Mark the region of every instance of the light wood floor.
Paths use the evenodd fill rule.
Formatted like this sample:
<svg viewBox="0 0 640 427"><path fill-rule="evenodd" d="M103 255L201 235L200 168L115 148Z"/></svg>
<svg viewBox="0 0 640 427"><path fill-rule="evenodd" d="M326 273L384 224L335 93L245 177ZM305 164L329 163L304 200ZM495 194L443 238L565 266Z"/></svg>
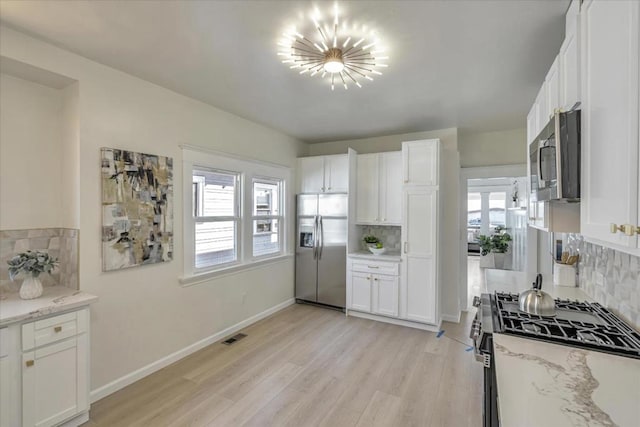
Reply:
<svg viewBox="0 0 640 427"><path fill-rule="evenodd" d="M456 339L468 344L468 316L459 324L444 323L445 334L440 338L429 332L346 316L339 312L306 305L293 305L243 330L249 336L230 347L216 343L93 404L90 411L91 419L85 426L326 426L449 426L454 427L481 426L482 368Z"/></svg>

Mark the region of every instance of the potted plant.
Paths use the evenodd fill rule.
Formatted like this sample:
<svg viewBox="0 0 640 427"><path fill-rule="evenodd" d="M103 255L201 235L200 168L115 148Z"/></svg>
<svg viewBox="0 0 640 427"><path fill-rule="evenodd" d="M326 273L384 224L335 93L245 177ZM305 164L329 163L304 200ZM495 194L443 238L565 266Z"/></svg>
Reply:
<svg viewBox="0 0 640 427"><path fill-rule="evenodd" d="M509 244L512 240L511 236L501 227L496 227L494 234L490 236L480 235L478 239L482 257L480 261L480 266L486 268L493 268L504 269L504 264L505 254L508 252Z"/></svg>
<svg viewBox="0 0 640 427"><path fill-rule="evenodd" d="M31 251L27 251L17 255L7 262L9 266L9 276L12 281L22 272L25 277L21 285L19 293L22 299L33 299L39 297L43 291L42 284L38 276L43 272L50 273L59 264L57 259L52 257L47 252Z"/></svg>
<svg viewBox="0 0 640 427"><path fill-rule="evenodd" d="M381 243L379 239L375 236L370 234L363 236L363 240L368 248L372 247L375 248L378 243Z"/></svg>

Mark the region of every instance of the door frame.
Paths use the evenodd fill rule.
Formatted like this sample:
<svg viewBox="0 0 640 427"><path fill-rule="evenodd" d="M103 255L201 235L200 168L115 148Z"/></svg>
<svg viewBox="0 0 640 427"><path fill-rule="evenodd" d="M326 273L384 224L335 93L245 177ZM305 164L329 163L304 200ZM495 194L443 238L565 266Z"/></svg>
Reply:
<svg viewBox="0 0 640 427"><path fill-rule="evenodd" d="M460 169L460 204L459 202L460 210L459 220L460 232L459 258L460 272L459 295L459 306L462 311L467 311L467 283L468 279L467 262L467 205L468 179L496 178L507 177L518 177L527 176L527 163L517 164L492 166L463 168ZM527 252L526 269L528 272L530 266L537 267L537 250L531 250L535 234L529 226L527 234L527 244L528 248Z"/></svg>

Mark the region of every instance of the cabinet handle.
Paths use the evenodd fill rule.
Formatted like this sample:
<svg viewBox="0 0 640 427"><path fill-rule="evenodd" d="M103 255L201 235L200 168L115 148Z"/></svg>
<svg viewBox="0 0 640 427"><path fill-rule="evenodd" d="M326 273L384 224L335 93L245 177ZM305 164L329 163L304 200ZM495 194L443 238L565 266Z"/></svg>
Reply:
<svg viewBox="0 0 640 427"><path fill-rule="evenodd" d="M54 332L57 333L61 332L62 330L62 326L57 326L55 327L54 328Z"/></svg>
<svg viewBox="0 0 640 427"><path fill-rule="evenodd" d="M404 253L406 254L408 251L408 242L405 241L404 244Z"/></svg>
<svg viewBox="0 0 640 427"><path fill-rule="evenodd" d="M373 269L377 269L380 267L378 266L372 266L368 265L367 267Z"/></svg>
<svg viewBox="0 0 640 427"><path fill-rule="evenodd" d="M408 180L404 180L404 182L405 184L409 182Z"/></svg>
<svg viewBox="0 0 640 427"><path fill-rule="evenodd" d="M371 279L370 275L368 278L367 276L367 280L371 280Z"/></svg>
<svg viewBox="0 0 640 427"><path fill-rule="evenodd" d="M615 234L619 231L623 233L628 236L632 236L637 232L637 228L632 225L628 224L616 225L618 224L611 223L610 226L610 233Z"/></svg>
<svg viewBox="0 0 640 427"><path fill-rule="evenodd" d="M374 281L378 281L378 278L374 278Z"/></svg>
<svg viewBox="0 0 640 427"><path fill-rule="evenodd" d="M34 364L34 360L27 360L25 363L26 367L32 367Z"/></svg>

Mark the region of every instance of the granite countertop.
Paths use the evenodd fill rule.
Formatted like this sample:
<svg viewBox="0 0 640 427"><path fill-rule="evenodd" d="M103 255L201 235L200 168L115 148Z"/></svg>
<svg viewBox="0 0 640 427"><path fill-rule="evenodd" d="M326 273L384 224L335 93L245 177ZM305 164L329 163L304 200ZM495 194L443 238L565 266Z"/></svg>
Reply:
<svg viewBox="0 0 640 427"><path fill-rule="evenodd" d="M22 300L17 293L3 294L0 298L0 327L13 323L29 319L33 319L55 313L87 305L97 301L99 297L62 286L53 286L51 287L44 287L44 292L40 297L30 300Z"/></svg>
<svg viewBox="0 0 640 427"><path fill-rule="evenodd" d="M637 427L640 416L640 360L572 347L501 334L493 334L500 420L502 426L535 427L545 426L602 427Z"/></svg>
<svg viewBox="0 0 640 427"><path fill-rule="evenodd" d="M384 261L395 262L401 262L401 255L399 251L389 251L381 255L375 255L368 251L359 251L355 252L348 253L348 256L354 258L358 258L372 260Z"/></svg>

